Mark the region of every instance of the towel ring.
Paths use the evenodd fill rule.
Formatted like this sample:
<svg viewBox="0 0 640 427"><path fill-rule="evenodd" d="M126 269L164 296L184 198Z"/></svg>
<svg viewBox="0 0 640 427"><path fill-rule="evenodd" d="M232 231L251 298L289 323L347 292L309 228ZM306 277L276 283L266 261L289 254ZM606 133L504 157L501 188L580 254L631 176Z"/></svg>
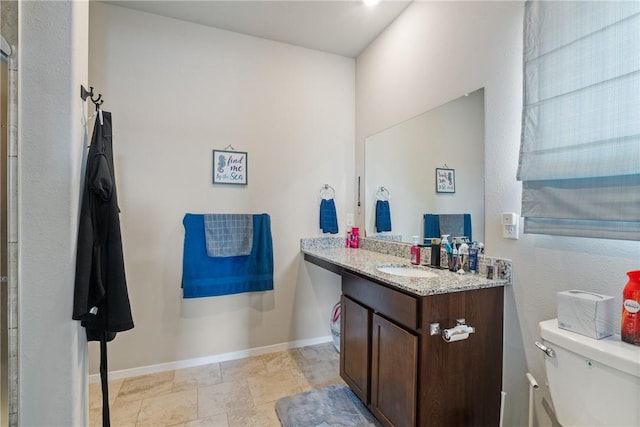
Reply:
<svg viewBox="0 0 640 427"><path fill-rule="evenodd" d="M388 201L390 197L390 195L389 190L382 186L377 190L376 195L377 200L386 201Z"/></svg>
<svg viewBox="0 0 640 427"><path fill-rule="evenodd" d="M329 200L333 199L335 195L335 190L330 185L326 184L324 184L320 191L320 195L322 199Z"/></svg>

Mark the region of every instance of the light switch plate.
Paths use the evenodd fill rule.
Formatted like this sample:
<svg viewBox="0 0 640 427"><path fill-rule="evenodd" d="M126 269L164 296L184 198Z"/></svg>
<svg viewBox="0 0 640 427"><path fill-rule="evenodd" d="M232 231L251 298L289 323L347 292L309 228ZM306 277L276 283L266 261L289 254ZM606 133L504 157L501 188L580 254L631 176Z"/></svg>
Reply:
<svg viewBox="0 0 640 427"><path fill-rule="evenodd" d="M503 225L513 225L517 224L518 220L518 215L515 213L511 212L507 212L502 214L502 219L501 221Z"/></svg>
<svg viewBox="0 0 640 427"><path fill-rule="evenodd" d="M346 225L349 226L353 226L354 224L354 214L352 213L347 213L346 218Z"/></svg>

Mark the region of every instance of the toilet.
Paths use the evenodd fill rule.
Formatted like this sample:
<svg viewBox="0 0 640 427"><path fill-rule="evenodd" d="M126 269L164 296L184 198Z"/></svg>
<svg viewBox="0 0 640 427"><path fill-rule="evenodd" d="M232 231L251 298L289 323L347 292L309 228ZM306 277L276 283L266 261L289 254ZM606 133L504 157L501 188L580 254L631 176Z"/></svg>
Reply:
<svg viewBox="0 0 640 427"><path fill-rule="evenodd" d="M558 421L565 427L580 426L640 426L640 347L622 342L618 334L598 340L559 328L556 319L539 322L540 333L543 343L535 343L544 351L546 373L551 396Z"/></svg>

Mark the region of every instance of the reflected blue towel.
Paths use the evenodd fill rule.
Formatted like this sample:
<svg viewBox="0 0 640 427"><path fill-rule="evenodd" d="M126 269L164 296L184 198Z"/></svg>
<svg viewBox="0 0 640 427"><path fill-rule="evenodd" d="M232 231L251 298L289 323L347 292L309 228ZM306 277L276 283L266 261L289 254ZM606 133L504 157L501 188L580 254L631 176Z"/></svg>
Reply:
<svg viewBox="0 0 640 427"><path fill-rule="evenodd" d="M440 231L441 234L448 234L452 237L465 236L472 241L471 218L471 214L465 213L467 214L447 214L439 215Z"/></svg>
<svg viewBox="0 0 640 427"><path fill-rule="evenodd" d="M464 236L464 220L462 214L439 214L440 232L442 234L447 234L453 237Z"/></svg>
<svg viewBox="0 0 640 427"><path fill-rule="evenodd" d="M465 236L472 242L471 216L468 212L464 214L446 215L428 214L424 214L424 238L439 238L444 234L448 234L452 237Z"/></svg>
<svg viewBox="0 0 640 427"><path fill-rule="evenodd" d="M324 233L338 234L338 227L336 211L335 204L333 199L322 199L320 206L320 227Z"/></svg>
<svg viewBox="0 0 640 427"><path fill-rule="evenodd" d="M252 215L246 214L204 214L205 236L207 255L210 257L224 257L246 255L250 255L253 241L253 222Z"/></svg>
<svg viewBox="0 0 640 427"><path fill-rule="evenodd" d="M376 228L377 232L392 231L391 222L389 201L385 200L377 200L376 205Z"/></svg>
<svg viewBox="0 0 640 427"><path fill-rule="evenodd" d="M207 256L204 225L204 214L185 214L183 221L185 230L182 285L184 298L192 298L225 295L246 292L273 290L273 249L269 214L262 214L252 215L253 221L253 241L251 253L246 256L215 258Z"/></svg>
<svg viewBox="0 0 640 427"><path fill-rule="evenodd" d="M464 215L463 213L464 229L464 236L468 237L469 241L473 241L472 235L471 220L471 214L467 213L466 213Z"/></svg>
<svg viewBox="0 0 640 427"><path fill-rule="evenodd" d="M439 220L439 216L435 214L424 214L424 238L441 238Z"/></svg>

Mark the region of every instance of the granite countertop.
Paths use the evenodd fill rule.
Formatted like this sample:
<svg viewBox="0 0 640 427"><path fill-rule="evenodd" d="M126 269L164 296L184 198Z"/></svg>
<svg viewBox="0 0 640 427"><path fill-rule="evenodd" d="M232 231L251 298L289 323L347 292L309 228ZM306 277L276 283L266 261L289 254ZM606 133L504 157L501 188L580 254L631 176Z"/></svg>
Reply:
<svg viewBox="0 0 640 427"><path fill-rule="evenodd" d="M408 259L363 249L354 249L342 247L325 247L313 245L303 245L301 249L303 253L318 259L389 285L409 292L419 296L423 296L503 286L507 284L507 280L490 280L478 274L459 274L445 270L438 269L425 266L413 266ZM428 278L406 277L384 273L376 268L382 265L418 267L435 273L438 277Z"/></svg>

